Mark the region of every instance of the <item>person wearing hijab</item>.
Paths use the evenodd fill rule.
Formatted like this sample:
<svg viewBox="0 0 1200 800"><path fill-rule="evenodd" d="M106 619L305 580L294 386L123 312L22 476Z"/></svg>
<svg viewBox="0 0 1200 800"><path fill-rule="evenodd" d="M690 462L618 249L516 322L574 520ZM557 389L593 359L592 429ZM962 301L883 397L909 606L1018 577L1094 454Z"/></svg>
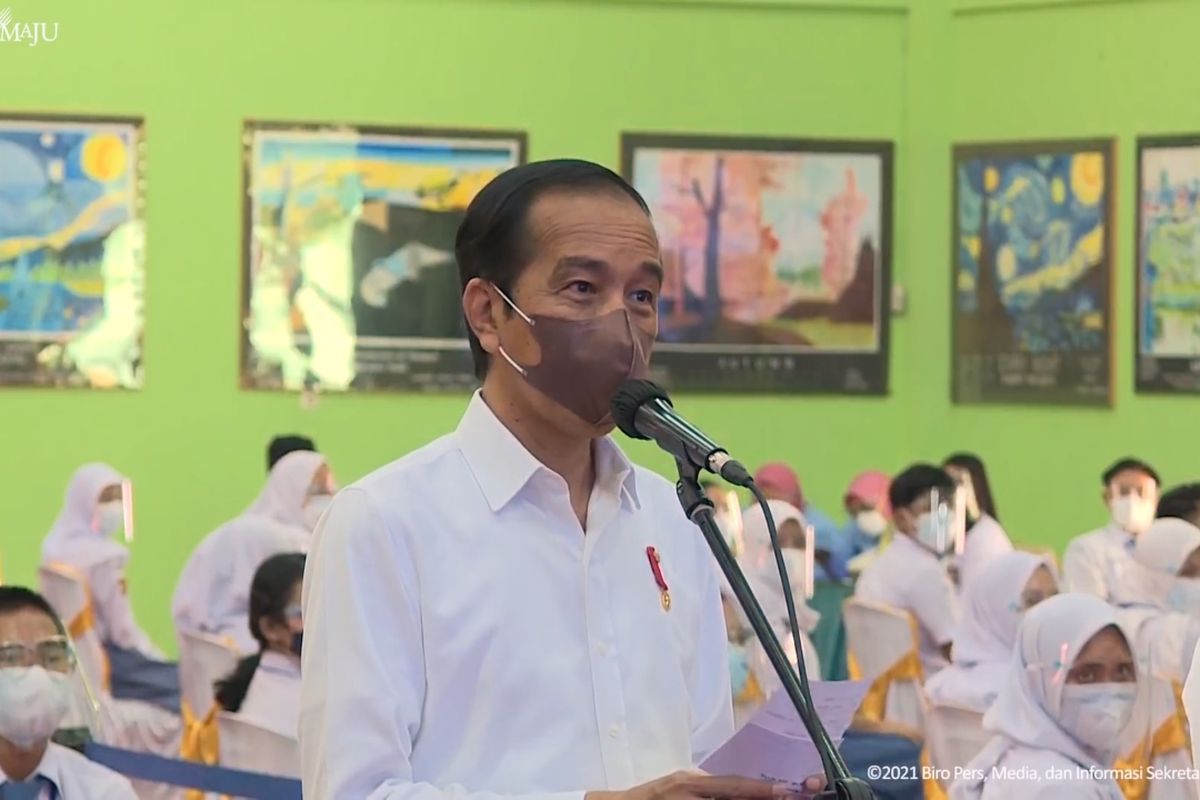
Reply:
<svg viewBox="0 0 1200 800"><path fill-rule="evenodd" d="M300 685L300 655L303 633L301 594L305 557L302 553L285 553L270 557L256 570L250 592L249 628L259 648L257 653L243 658L232 673L217 684L216 699L222 708L260 726L292 739L298 739Z"/></svg>
<svg viewBox="0 0 1200 800"><path fill-rule="evenodd" d="M964 541L963 551L957 561L960 589L965 589L981 569L996 557L1013 551L1012 542L1000 524L985 466L979 457L970 453L956 453L947 458L943 466L963 492L966 509L967 532Z"/></svg>
<svg viewBox="0 0 1200 800"><path fill-rule="evenodd" d="M738 563L791 663L796 664L796 651L789 624L784 590L771 542L766 519L758 504L746 509L742 519L743 551ZM755 636L731 591L726 586L722 592L727 608L727 626L730 632L732 673L735 702L735 723L740 724L781 686L765 651ZM776 524L776 531L787 569L791 595L795 608L802 652L810 680L819 680L820 666L816 650L809 635L819 622L820 615L807 605L809 574L805 552L807 523L803 514L794 506L779 500L772 500L767 503ZM748 685L756 687L758 691L745 691Z"/></svg>
<svg viewBox="0 0 1200 800"><path fill-rule="evenodd" d="M864 471L855 476L851 482L844 497L844 505L849 518L840 535L848 558L847 567L850 574L858 574L873 558L887 541L883 536L888 530L891 518L891 509L888 500L890 477L885 473L878 471Z"/></svg>
<svg viewBox="0 0 1200 800"><path fill-rule="evenodd" d="M888 489L895 527L892 543L861 573L855 588L855 596L868 602L879 603L909 613L916 622L920 655L927 679L948 664L951 644L959 615L959 599L948 574L947 560L955 539L948 518L933 507L934 492L940 495L939 505L951 506L954 498L954 482L944 470L930 464L915 464L896 476Z"/></svg>
<svg viewBox="0 0 1200 800"><path fill-rule="evenodd" d="M807 502L797 475L791 467L777 461L762 466L754 475L755 482L768 500L781 500L798 509L815 531L816 556L815 579L822 581L839 581L847 578L845 545L835 521Z"/></svg>
<svg viewBox="0 0 1200 800"><path fill-rule="evenodd" d="M1027 612L1018 629L1015 653L1001 691L984 718L984 727L995 736L964 769L964 777L951 787L950 800L1006 800L1019 797L1040 800L1122 800L1123 795L1110 773L1119 742L1133 714L1137 697L1135 659L1111 605L1091 595L1063 594L1047 599Z"/></svg>
<svg viewBox="0 0 1200 800"><path fill-rule="evenodd" d="M1181 684L1190 672L1192 654L1200 635L1200 528L1180 518L1156 519L1137 540L1134 552L1134 563L1126 570L1125 579L1116 589L1112 601L1118 610L1118 618L1140 657L1157 676Z"/></svg>
<svg viewBox="0 0 1200 800"><path fill-rule="evenodd" d="M925 682L925 694L935 704L959 706L983 713L988 709L1000 691L1011 665L1018 626L1024 614L1031 608L1058 592L1057 581L1052 569L1044 558L1020 550L999 555L982 568L963 592L963 615L957 627L952 646L952 663Z"/></svg>
<svg viewBox="0 0 1200 800"><path fill-rule="evenodd" d="M186 562L173 597L172 612L177 631L228 637L244 653L255 652L258 647L249 626L250 589L254 573L266 559L279 553L306 551L312 530L330 500L335 487L328 465L320 454L308 451L295 451L285 456L272 468L263 491L243 514L222 525L202 541Z"/></svg>
<svg viewBox="0 0 1200 800"><path fill-rule="evenodd" d="M1063 582L1066 589L1073 592L1086 592L1111 601L1117 589L1125 580L1125 572L1132 564L1136 537L1145 531L1155 518L1161 481L1158 474L1149 464L1134 458L1124 458L1111 465L1101 476L1103 488L1102 498L1112 517L1107 527L1078 536L1066 548L1063 561Z"/></svg>

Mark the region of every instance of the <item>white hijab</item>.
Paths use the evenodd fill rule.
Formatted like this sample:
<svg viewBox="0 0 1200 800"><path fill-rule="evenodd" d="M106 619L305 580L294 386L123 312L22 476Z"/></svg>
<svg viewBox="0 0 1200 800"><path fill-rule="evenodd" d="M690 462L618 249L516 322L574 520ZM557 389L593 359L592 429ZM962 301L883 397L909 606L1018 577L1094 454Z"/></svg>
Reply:
<svg viewBox="0 0 1200 800"><path fill-rule="evenodd" d="M987 777L1011 749L1020 747L1053 752L1086 769L1106 770L1111 767L1109 754L1093 754L1060 726L1058 720L1066 675L1088 641L1105 627L1118 625L1114 609L1098 597L1081 594L1061 594L1047 599L1028 611L1020 624L1012 665L1000 694L984 718L984 728L997 734L969 764L968 771ZM983 796L983 781L964 780L953 785L952 800L977 800ZM1118 800L1123 797L1114 781L1098 784L1103 797Z"/></svg>
<svg viewBox="0 0 1200 800"><path fill-rule="evenodd" d="M296 451L284 456L272 469L262 492L243 514L221 525L194 550L183 569L172 600L172 614L177 630L231 636L245 652L256 647L248 628L249 593L254 574L265 560L278 553L306 551L311 533L304 524L304 503L315 473L327 461L320 454L309 451Z"/></svg>
<svg viewBox="0 0 1200 800"><path fill-rule="evenodd" d="M62 562L85 571L103 562L115 560L123 567L129 557L128 548L97 529L96 516L100 494L109 486L122 484L126 479L110 466L102 463L90 463L79 468L70 478L62 508L43 543L42 554L44 562Z"/></svg>
<svg viewBox="0 0 1200 800"><path fill-rule="evenodd" d="M1021 595L1025 586L1038 567L1049 566L1045 558L1027 552L1015 551L993 558L965 589L963 613L953 640L952 658L955 664L974 665L989 663L1002 664L1006 669L1011 664L1017 632L1024 611L1021 601Z"/></svg>
<svg viewBox="0 0 1200 800"><path fill-rule="evenodd" d="M756 503L743 512L742 523L743 553L739 561L748 581L767 617L778 630L788 631L785 595L771 543L767 522L760 507ZM794 570L788 569L799 629L810 633L817 625L821 615L807 605L805 576L793 574ZM789 503L772 499L768 504L778 530L786 521L794 521L807 530L807 522L801 511Z"/></svg>

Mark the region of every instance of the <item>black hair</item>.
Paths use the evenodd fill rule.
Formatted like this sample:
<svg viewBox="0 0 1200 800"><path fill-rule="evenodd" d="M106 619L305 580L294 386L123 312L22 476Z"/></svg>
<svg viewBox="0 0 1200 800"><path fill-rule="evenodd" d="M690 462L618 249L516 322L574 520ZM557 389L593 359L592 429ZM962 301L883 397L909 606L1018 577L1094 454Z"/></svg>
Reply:
<svg viewBox="0 0 1200 800"><path fill-rule="evenodd" d="M1172 488L1161 496L1158 503L1156 517L1161 518L1177 518L1191 521L1200 516L1200 483L1191 483Z"/></svg>
<svg viewBox="0 0 1200 800"><path fill-rule="evenodd" d="M51 605L43 595L25 587L10 585L0 585L0 616L23 610L31 610L40 612L47 616L54 624L60 635L66 635L64 626L60 618Z"/></svg>
<svg viewBox="0 0 1200 800"><path fill-rule="evenodd" d="M270 557L258 567L252 581L249 604L249 630L260 646L259 653L242 659L233 672L215 684L215 699L223 709L235 713L239 711L261 660L262 651L267 648L267 642L260 624L263 617L282 621L294 587L302 580L305 566L305 556L300 553L285 553Z"/></svg>
<svg viewBox="0 0 1200 800"><path fill-rule="evenodd" d="M578 159L555 159L521 165L503 172L487 184L472 200L457 231L455 253L462 289L474 278L482 278L492 283L511 298L517 279L531 258L529 237L526 224L529 210L543 194L556 190L614 190L628 196L649 216L649 208L642 196L620 175L601 165ZM482 380L487 372L489 358L468 324L467 331L476 377Z"/></svg>
<svg viewBox="0 0 1200 800"><path fill-rule="evenodd" d="M889 501L892 508L897 509L907 507L924 495L935 489L952 494L956 487L955 482L942 468L933 465L921 463L910 466L893 478L889 488Z"/></svg>
<svg viewBox="0 0 1200 800"><path fill-rule="evenodd" d="M1119 473L1131 470L1140 472L1151 478L1157 486L1162 484L1158 473L1147 462L1131 457L1127 457L1119 460L1103 472L1101 478L1103 487L1107 487Z"/></svg>
<svg viewBox="0 0 1200 800"><path fill-rule="evenodd" d="M270 442L267 449L267 468L268 472L274 467L277 462L290 453L300 451L308 451L315 452L317 449L314 441L310 438L293 434L276 436Z"/></svg>
<svg viewBox="0 0 1200 800"><path fill-rule="evenodd" d="M981 513L985 514L999 522L1000 518L998 514L984 464L978 456L971 453L961 452L950 455L944 462L944 466L955 466L965 470L969 473L973 490Z"/></svg>

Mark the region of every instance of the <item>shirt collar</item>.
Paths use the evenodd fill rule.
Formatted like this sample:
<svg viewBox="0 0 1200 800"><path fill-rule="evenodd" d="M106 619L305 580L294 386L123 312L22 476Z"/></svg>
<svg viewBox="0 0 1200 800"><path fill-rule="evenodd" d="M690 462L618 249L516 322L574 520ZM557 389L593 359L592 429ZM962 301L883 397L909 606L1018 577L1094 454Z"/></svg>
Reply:
<svg viewBox="0 0 1200 800"><path fill-rule="evenodd" d="M540 472L555 474L528 451L487 405L477 390L455 432L456 443L493 512L501 510ZM593 448L597 485L618 487L623 502L628 501L636 510L640 508L633 465L615 442L608 436L594 440Z"/></svg>
<svg viewBox="0 0 1200 800"><path fill-rule="evenodd" d="M35 781L40 778L49 783L53 789L50 797L61 797L60 781L61 777L59 759L56 750L59 746L50 741L40 762L25 782ZM0 769L0 786L13 781Z"/></svg>
<svg viewBox="0 0 1200 800"><path fill-rule="evenodd" d="M943 562L932 552L905 534L898 531L893 538L892 547L899 545L901 551L907 551L907 557L919 556L932 563L941 566Z"/></svg>

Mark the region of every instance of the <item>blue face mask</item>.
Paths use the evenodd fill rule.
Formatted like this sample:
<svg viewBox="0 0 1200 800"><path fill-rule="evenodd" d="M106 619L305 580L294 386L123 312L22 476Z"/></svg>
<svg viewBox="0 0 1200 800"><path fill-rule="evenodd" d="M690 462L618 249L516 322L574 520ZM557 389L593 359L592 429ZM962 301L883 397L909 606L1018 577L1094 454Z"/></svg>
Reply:
<svg viewBox="0 0 1200 800"><path fill-rule="evenodd" d="M749 679L749 667L745 648L739 645L729 645L729 658L732 688L732 694L736 698L744 691Z"/></svg>
<svg viewBox="0 0 1200 800"><path fill-rule="evenodd" d="M1200 615L1200 579L1178 577L1174 582L1167 595L1167 603L1173 610L1192 615Z"/></svg>

